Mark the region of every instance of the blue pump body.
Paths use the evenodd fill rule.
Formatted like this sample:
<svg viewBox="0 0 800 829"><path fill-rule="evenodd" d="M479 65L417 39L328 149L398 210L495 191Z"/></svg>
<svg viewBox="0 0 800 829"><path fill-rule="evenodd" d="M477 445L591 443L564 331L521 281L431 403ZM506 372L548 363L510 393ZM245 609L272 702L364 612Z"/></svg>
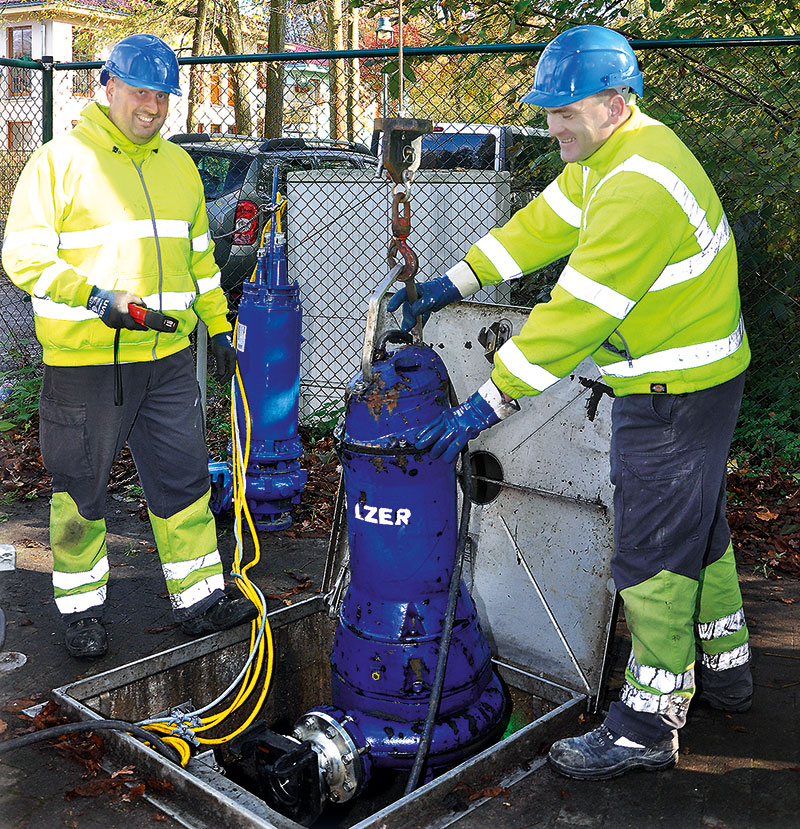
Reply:
<svg viewBox="0 0 800 829"><path fill-rule="evenodd" d="M236 336L237 361L250 415L250 448L247 468L245 472L247 501L255 527L260 530L285 529L291 525L291 506L298 504L307 480L307 472L299 464L302 448L298 433L299 383L302 314L298 285L288 281L285 237L276 231L276 211L272 213L268 246L259 250L254 281L244 283L238 313ZM233 470L229 462L227 470L218 462L209 462L212 487L211 509L221 513L231 507ZM247 431L247 419L238 386L233 384L241 449L244 454ZM278 165L273 172L272 204L277 207Z"/></svg>
<svg viewBox="0 0 800 829"><path fill-rule="evenodd" d="M349 385L345 419L337 435L346 492L351 581L342 605L331 657L333 708L320 709L344 722L354 741L364 747L365 773L374 765L406 770L412 766L429 703L455 557L458 533L455 464L431 459L428 453L413 449L413 435L449 406L446 368L432 349L422 345L408 345L373 363L373 381L367 386L359 373ZM489 648L481 630L473 600L462 581L457 607L442 696L428 756L428 774L478 750L497 735L506 707L505 695L491 665Z"/></svg>

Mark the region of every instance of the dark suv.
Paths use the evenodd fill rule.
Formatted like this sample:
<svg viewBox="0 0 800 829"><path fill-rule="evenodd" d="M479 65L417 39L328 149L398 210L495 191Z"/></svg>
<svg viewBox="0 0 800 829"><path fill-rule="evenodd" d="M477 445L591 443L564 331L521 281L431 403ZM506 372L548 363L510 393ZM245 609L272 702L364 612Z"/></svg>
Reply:
<svg viewBox="0 0 800 829"><path fill-rule="evenodd" d="M173 135L169 140L182 146L191 156L198 168L204 187L211 232L215 242L215 257L221 272L222 287L234 303L239 297L242 284L253 273L263 225L267 217L264 207L270 203L274 166L279 165L279 190L285 194L286 173L290 171L320 169L377 169L378 160L365 145L351 142L288 137L271 139L225 134L192 133Z"/></svg>

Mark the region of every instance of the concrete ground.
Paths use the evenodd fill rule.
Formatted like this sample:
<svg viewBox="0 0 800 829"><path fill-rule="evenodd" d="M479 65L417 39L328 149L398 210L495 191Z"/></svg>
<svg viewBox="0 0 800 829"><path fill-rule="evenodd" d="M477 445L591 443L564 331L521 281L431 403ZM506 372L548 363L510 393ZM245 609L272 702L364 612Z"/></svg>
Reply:
<svg viewBox="0 0 800 829"><path fill-rule="evenodd" d="M756 696L750 713L728 715L697 705L681 735L681 759L676 769L656 774L632 774L610 782L590 783L567 780L543 767L506 790L487 780L487 791L494 796L467 803L473 810L452 815L459 829L546 827L715 827L719 829L753 829L800 826L800 661L798 613L800 581L769 578L743 567L741 578L754 651ZM0 659L0 741L13 736L29 725L18 710L47 700L50 689L188 641L173 622L148 524L140 521L135 500L109 499L109 549L112 565L107 619L111 642L108 656L96 662L74 661L65 654L61 627L51 597L46 498L0 508L0 541L17 547L17 570L0 573L0 604L9 619L4 650L24 653L28 660L20 669L3 671ZM107 829L180 825L140 799L126 800L125 789L104 789L94 796L81 796L74 791L87 783L85 768L72 757L45 742L0 756L0 827ZM265 592L276 596L270 606L308 596L320 586L327 540L262 536L263 559L252 574ZM611 688L619 685L629 644L622 624L615 639ZM220 547L227 565L232 559L233 541L230 529L221 524ZM304 575L310 576L311 586L295 593Z"/></svg>

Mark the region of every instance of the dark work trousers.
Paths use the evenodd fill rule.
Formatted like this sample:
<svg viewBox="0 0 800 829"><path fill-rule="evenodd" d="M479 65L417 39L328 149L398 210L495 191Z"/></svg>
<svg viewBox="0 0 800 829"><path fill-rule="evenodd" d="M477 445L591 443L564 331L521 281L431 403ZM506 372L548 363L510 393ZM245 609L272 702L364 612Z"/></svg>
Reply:
<svg viewBox="0 0 800 829"><path fill-rule="evenodd" d="M731 440L741 401L745 377L744 373L718 386L688 394L636 394L615 398L612 409L611 480L614 485L615 551L611 568L617 591L636 586L643 591L652 580L655 590L659 576L666 571L687 578L687 590L700 578L701 570L720 559L729 547L730 533L726 517L726 469ZM606 723L612 730L644 744L650 744L666 736L676 726L660 714L636 710L618 701L611 704Z"/></svg>
<svg viewBox="0 0 800 829"><path fill-rule="evenodd" d="M135 463L149 510L161 519L172 516L197 501L209 490L208 460L201 401L191 349L151 362L120 364L123 393L122 406L114 405L114 365L73 366L45 366L40 403L40 445L45 466L52 476L52 492L66 492L73 499L83 519L94 521L104 518L109 474L115 460L127 441Z"/></svg>

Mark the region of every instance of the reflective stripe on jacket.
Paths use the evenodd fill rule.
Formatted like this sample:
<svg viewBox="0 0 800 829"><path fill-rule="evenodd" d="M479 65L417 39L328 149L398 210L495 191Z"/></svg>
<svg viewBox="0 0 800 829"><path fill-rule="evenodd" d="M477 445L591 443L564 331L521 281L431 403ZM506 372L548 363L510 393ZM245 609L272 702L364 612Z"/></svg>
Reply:
<svg viewBox="0 0 800 829"><path fill-rule="evenodd" d="M176 333L121 331L119 361L139 362L162 358L185 348L199 316L208 326L210 335L231 330L226 318L227 306L213 254L201 178L187 152L158 135L142 146L129 141L108 118L106 108L94 102L83 111L80 122L71 132L40 147L29 159L16 186L4 235L2 263L13 282L32 296L37 336L43 347L43 362L52 365L85 365L113 363L114 332L85 307L92 287L127 290L141 296L150 307L179 319Z"/></svg>
<svg viewBox="0 0 800 829"><path fill-rule="evenodd" d="M536 305L521 332L498 349L492 378L501 390L514 397L537 394L571 372L589 354L617 395L657 392L682 393L718 385L741 373L749 364L750 350L741 317L735 244L719 199L698 161L670 129L633 108L632 117L583 163L568 163L560 175L535 200L471 247L465 259L483 286L521 277L565 256L570 256L547 303Z"/></svg>

